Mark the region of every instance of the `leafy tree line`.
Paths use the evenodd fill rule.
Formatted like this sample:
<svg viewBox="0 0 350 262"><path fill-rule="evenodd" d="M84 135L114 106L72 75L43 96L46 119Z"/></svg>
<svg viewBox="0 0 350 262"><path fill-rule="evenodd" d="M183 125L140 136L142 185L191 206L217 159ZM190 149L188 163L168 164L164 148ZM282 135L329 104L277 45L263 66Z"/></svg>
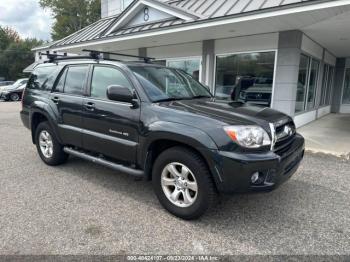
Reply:
<svg viewBox="0 0 350 262"><path fill-rule="evenodd" d="M8 27L0 27L0 77L9 80L15 80L19 78L24 77L23 69L29 65L34 62L34 54L31 49L42 44L44 42L34 38L30 38L22 39L16 31Z"/></svg>
<svg viewBox="0 0 350 262"><path fill-rule="evenodd" d="M63 38L83 28L100 19L101 15L101 0L39 0L40 6L45 9L50 9L54 15L55 21L53 26L51 35L53 40L58 40Z"/></svg>
<svg viewBox="0 0 350 262"><path fill-rule="evenodd" d="M101 0L39 0L39 3L42 8L51 10L55 20L52 30L51 36L54 41L61 39L83 28L100 19L101 11ZM43 41L33 38L22 39L16 31L8 27L0 27L0 78L4 78L7 80L15 80L24 76L23 69L34 62L34 52L31 51L32 48L42 45Z"/></svg>

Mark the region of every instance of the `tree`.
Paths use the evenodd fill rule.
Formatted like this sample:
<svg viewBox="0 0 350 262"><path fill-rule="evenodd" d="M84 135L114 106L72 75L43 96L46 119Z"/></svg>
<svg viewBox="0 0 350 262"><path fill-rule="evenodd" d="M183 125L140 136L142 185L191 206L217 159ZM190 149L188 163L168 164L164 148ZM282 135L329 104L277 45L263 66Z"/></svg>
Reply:
<svg viewBox="0 0 350 262"><path fill-rule="evenodd" d="M53 12L55 20L56 20L53 26L51 35L53 40L58 40L63 38L83 28L100 19L101 7L100 0L40 0L39 3L42 8L49 8Z"/></svg>
<svg viewBox="0 0 350 262"><path fill-rule="evenodd" d="M16 31L9 27L0 27L0 50L2 50L6 49L9 45L10 43L17 42L17 44L20 40L20 37L18 33Z"/></svg>
<svg viewBox="0 0 350 262"><path fill-rule="evenodd" d="M7 80L15 80L24 76L23 69L35 61L33 52L30 50L39 45L43 44L43 41L35 39L21 39L18 33L14 30L8 27L4 28L0 27L0 77L3 77Z"/></svg>

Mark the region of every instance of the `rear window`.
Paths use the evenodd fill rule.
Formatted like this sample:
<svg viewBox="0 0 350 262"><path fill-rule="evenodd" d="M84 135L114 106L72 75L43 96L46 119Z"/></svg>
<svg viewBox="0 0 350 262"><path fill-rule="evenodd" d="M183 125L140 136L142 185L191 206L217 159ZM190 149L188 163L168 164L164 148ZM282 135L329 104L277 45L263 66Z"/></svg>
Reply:
<svg viewBox="0 0 350 262"><path fill-rule="evenodd" d="M64 93L72 94L77 95L82 95L89 67L87 66L70 66L67 71L66 76L64 88Z"/></svg>
<svg viewBox="0 0 350 262"><path fill-rule="evenodd" d="M51 90L53 84L59 72L62 67L55 65L51 65L53 66L47 66L36 68L32 73L27 85L27 88L32 89L47 90Z"/></svg>

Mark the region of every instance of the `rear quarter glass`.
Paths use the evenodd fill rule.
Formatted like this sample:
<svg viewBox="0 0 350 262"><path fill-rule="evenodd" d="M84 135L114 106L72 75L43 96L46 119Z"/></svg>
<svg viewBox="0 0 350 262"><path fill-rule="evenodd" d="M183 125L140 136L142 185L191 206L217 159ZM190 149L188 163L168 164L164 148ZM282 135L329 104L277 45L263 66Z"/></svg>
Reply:
<svg viewBox="0 0 350 262"><path fill-rule="evenodd" d="M54 83L58 75L62 68L62 66L60 65L47 65L43 66L40 66L35 69L31 75L29 80L27 86L28 89L47 90L51 90Z"/></svg>

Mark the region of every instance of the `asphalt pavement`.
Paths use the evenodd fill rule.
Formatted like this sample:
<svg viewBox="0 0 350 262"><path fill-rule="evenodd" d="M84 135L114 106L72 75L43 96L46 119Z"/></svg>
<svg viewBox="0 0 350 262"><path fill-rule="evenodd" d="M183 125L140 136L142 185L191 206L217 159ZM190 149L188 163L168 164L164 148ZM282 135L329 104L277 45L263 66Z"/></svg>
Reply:
<svg viewBox="0 0 350 262"><path fill-rule="evenodd" d="M64 165L57 167L46 166L40 159L31 140L30 132L23 127L19 117L20 103L0 102L0 254L209 254L283 254L287 255L306 254L350 254L350 160L327 155L307 153L299 171L284 185L271 193L243 194L223 197L219 205L197 221L184 221L171 215L160 206L152 190L151 183L144 181L136 181L131 177L73 157Z"/></svg>

